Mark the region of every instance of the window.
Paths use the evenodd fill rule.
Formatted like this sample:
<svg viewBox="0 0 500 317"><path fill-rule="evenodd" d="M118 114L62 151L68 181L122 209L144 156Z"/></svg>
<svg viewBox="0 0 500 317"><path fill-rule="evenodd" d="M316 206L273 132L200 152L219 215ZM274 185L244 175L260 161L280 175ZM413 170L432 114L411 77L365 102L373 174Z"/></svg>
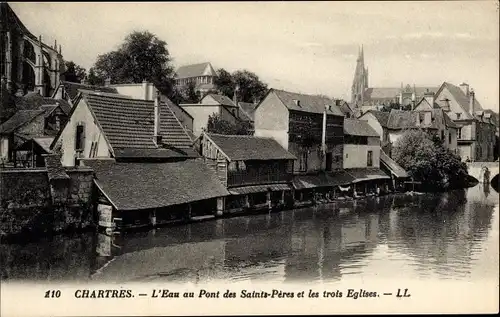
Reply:
<svg viewBox="0 0 500 317"><path fill-rule="evenodd" d="M456 113L456 116L457 120L460 120L461 116L461 113Z"/></svg>
<svg viewBox="0 0 500 317"><path fill-rule="evenodd" d="M445 138L445 134L444 130L441 130L441 140L443 140L444 142Z"/></svg>
<svg viewBox="0 0 500 317"><path fill-rule="evenodd" d="M461 139L462 137L462 128L458 128L457 131L457 139Z"/></svg>
<svg viewBox="0 0 500 317"><path fill-rule="evenodd" d="M368 151L367 154L367 166L369 167L373 166L373 151Z"/></svg>
<svg viewBox="0 0 500 317"><path fill-rule="evenodd" d="M79 125L76 127L76 131L75 150L78 151L83 151L84 149L84 137L85 139L84 131L84 127L83 125Z"/></svg>
<svg viewBox="0 0 500 317"><path fill-rule="evenodd" d="M302 172L307 171L307 162L308 156L307 151L303 151L300 156L299 165L299 170Z"/></svg>
<svg viewBox="0 0 500 317"><path fill-rule="evenodd" d="M449 144L453 143L452 142L452 136L450 131L448 135L449 135Z"/></svg>

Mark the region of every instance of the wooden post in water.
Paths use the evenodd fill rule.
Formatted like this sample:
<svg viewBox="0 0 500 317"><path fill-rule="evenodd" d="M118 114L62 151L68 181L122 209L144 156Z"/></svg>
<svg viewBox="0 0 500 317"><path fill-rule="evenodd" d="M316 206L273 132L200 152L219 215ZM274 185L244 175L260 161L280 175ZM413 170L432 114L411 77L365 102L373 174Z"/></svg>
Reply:
<svg viewBox="0 0 500 317"><path fill-rule="evenodd" d="M244 198L245 198L245 202L244 204L245 208L249 208L250 207L249 196L247 193Z"/></svg>
<svg viewBox="0 0 500 317"><path fill-rule="evenodd" d="M271 190L269 188L266 194L266 202L269 210L273 209L272 208L271 194Z"/></svg>
<svg viewBox="0 0 500 317"><path fill-rule="evenodd" d="M155 209L151 211L150 210L149 218L151 226L155 227L157 223L156 218L156 210Z"/></svg>
<svg viewBox="0 0 500 317"><path fill-rule="evenodd" d="M224 197L218 197L217 199L216 216L219 217L223 215L224 211Z"/></svg>
<svg viewBox="0 0 500 317"><path fill-rule="evenodd" d="M187 218L188 220L192 220L192 207L191 203L188 203L187 208Z"/></svg>

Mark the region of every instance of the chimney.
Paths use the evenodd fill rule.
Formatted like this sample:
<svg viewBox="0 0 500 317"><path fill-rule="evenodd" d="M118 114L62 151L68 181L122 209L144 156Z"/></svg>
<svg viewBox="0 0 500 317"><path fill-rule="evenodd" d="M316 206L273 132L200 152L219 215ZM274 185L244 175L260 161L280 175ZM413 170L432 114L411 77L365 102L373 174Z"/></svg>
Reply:
<svg viewBox="0 0 500 317"><path fill-rule="evenodd" d="M144 100L149 100L149 90L148 83L145 78L142 83L142 88L143 92Z"/></svg>
<svg viewBox="0 0 500 317"><path fill-rule="evenodd" d="M427 90L424 94L424 97L427 102L428 102L432 109L434 107L435 97L434 92L431 92Z"/></svg>
<svg viewBox="0 0 500 317"><path fill-rule="evenodd" d="M322 141L321 148L323 156L324 159L326 156L326 139L327 113L331 106L329 105L325 105L325 109L323 112L322 132Z"/></svg>
<svg viewBox="0 0 500 317"><path fill-rule="evenodd" d="M156 93L154 101L154 140L157 145L161 144L160 127L160 94L158 90L156 90Z"/></svg>
<svg viewBox="0 0 500 317"><path fill-rule="evenodd" d="M109 77L107 77L105 81L105 87L109 87L111 84L111 78Z"/></svg>
<svg viewBox="0 0 500 317"><path fill-rule="evenodd" d="M469 111L472 116L474 116L475 112L475 93L473 89L470 89L469 94Z"/></svg>
<svg viewBox="0 0 500 317"><path fill-rule="evenodd" d="M459 86L462 91L465 95L465 96L469 96L469 85L465 83L461 83Z"/></svg>
<svg viewBox="0 0 500 317"><path fill-rule="evenodd" d="M237 94L239 91L239 87L238 83L235 87L233 97L233 102L236 106L238 105L237 100Z"/></svg>

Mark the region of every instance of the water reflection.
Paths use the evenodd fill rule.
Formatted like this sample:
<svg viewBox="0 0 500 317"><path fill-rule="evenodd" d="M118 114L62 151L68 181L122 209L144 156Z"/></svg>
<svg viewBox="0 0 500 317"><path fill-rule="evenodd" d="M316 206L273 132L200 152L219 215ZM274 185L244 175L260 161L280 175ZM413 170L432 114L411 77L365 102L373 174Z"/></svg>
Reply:
<svg viewBox="0 0 500 317"><path fill-rule="evenodd" d="M498 259L498 227L491 224L498 216L498 196L481 185L465 191L456 191L442 194L408 195L397 195L277 213L234 218L110 237L105 235L81 235L73 237L61 237L25 245L0 245L2 279L57 280L90 280L112 282L136 281L205 282L216 279L291 282L318 281L333 282L349 276L400 276L451 278L470 278L473 268L496 265L483 260L478 254L490 253ZM485 240L493 235L496 248L487 247ZM341 215L335 215L333 209L340 209Z"/></svg>

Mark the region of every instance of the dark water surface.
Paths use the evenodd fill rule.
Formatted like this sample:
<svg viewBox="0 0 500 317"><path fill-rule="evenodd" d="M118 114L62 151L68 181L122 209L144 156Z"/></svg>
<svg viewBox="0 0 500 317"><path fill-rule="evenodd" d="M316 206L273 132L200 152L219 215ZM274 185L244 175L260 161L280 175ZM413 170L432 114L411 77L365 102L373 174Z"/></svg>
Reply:
<svg viewBox="0 0 500 317"><path fill-rule="evenodd" d="M488 186L479 185L473 188L441 194L403 195L389 196L335 204L342 211L338 217L333 214L334 204L269 214L246 216L126 234L109 237L92 233L73 236L60 236L24 245L8 244L0 245L1 277L5 280L84 282L88 281L119 282L139 281L200 282L223 279L229 282L245 281L310 282L333 282L352 277L367 279L375 277L382 278L448 279L457 280L498 279L499 255L499 197L497 192Z"/></svg>

